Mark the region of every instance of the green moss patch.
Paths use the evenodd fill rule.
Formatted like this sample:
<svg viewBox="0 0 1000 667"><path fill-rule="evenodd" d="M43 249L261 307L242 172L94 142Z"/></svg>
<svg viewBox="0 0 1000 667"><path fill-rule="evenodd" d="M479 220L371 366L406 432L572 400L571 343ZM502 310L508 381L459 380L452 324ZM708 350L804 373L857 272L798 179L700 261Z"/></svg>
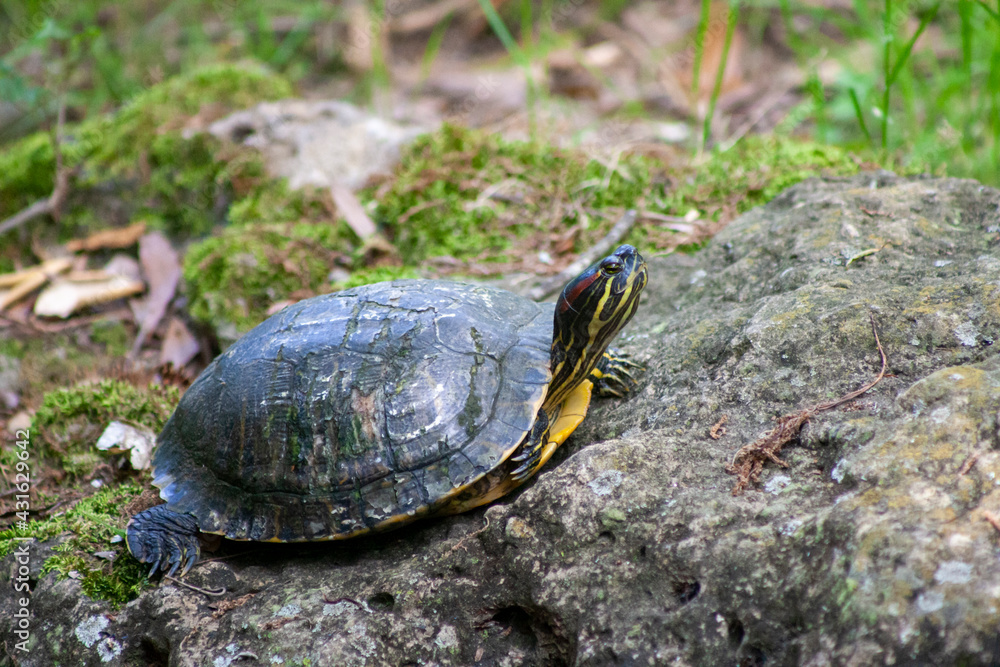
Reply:
<svg viewBox="0 0 1000 667"><path fill-rule="evenodd" d="M406 153L392 185L363 193L370 201L377 219L400 251L405 263L418 263L434 256L477 262L508 262L523 257L533 249L551 249L560 236L577 231L576 249L587 248L606 233L621 211L628 208L681 217L693 208L712 221L722 222L763 203L788 186L815 175L848 175L858 172L859 161L842 149L789 138L750 136L727 151L712 151L702 163L673 170L647 155L623 153L615 162L598 161L579 153L527 142L506 142L497 136L447 125L438 132L418 140ZM676 242L676 232L647 223L634 228L625 240L648 250L669 247Z"/></svg>
<svg viewBox="0 0 1000 667"><path fill-rule="evenodd" d="M332 268L349 260L351 247L345 239L344 228L327 223L289 222L230 226L215 236L190 246L184 260L184 276L190 301L189 311L195 318L211 323L223 333L234 327L230 335L246 331L264 319L271 304L288 299L306 297L329 290L328 276Z"/></svg>
<svg viewBox="0 0 1000 667"><path fill-rule="evenodd" d="M345 280L334 283L333 288L337 290L341 290L368 284L399 279L412 279L421 277L421 273L418 269L408 266L385 266L383 267L365 268L354 272Z"/></svg>
<svg viewBox="0 0 1000 667"><path fill-rule="evenodd" d="M0 557L9 554L16 544L15 538L31 537L43 541L69 533L69 537L54 549L55 554L44 562L42 572L56 572L60 578L72 577L79 580L85 593L95 599L107 600L117 607L137 597L146 582L144 567L128 554L123 540L128 519L124 510L125 506L143 492L138 484L128 483L117 486L105 488L79 502L59 516L39 521L32 521L24 528L12 528L0 532Z"/></svg>
<svg viewBox="0 0 1000 667"><path fill-rule="evenodd" d="M93 323L90 327L90 338L92 342L104 348L105 354L111 357L121 358L126 356L131 349L132 337L128 329L121 320L100 320Z"/></svg>
<svg viewBox="0 0 1000 667"><path fill-rule="evenodd" d="M390 187L368 189L361 196L373 204L375 218L399 251L405 264L418 264L432 257L446 257L454 260L503 263L520 262L529 249L552 250L553 235L565 234L578 225L578 246L584 247L610 229L618 210L642 205L656 187L651 182L655 164L644 156L626 155L616 164L604 164L578 153L538 143L505 141L497 135L446 125L441 130L417 140L406 152Z"/></svg>
<svg viewBox="0 0 1000 667"><path fill-rule="evenodd" d="M177 388L151 384L147 387L141 388L119 380L106 379L95 383L83 383L49 392L34 416L32 432L41 446L36 448L36 465L55 467L74 477L86 475L104 456L93 446L110 421L117 420L148 428L156 433L160 430L180 398Z"/></svg>
<svg viewBox="0 0 1000 667"><path fill-rule="evenodd" d="M33 505L39 507L55 502L52 489L65 504L93 491L87 483L74 488L73 482L86 480L107 457L93 446L109 421L120 420L159 432L180 398L177 388L157 385L138 387L120 380L105 379L99 382L82 383L48 392L35 414L30 431L31 471L35 481ZM68 538L55 548L55 554L44 563L43 572L57 572L60 576L77 578L87 595L120 605L136 597L146 579L142 566L127 554L123 542L111 539L123 536L126 522L124 507L144 490L137 482L129 482L104 488L77 502L63 513L0 531L0 557L10 552L16 537L33 537L43 542L69 533ZM0 455L0 466L13 470L17 449L7 448Z"/></svg>
<svg viewBox="0 0 1000 667"><path fill-rule="evenodd" d="M66 165L77 169L69 201L58 227L58 237L64 241L116 222L123 224L134 218L146 218L151 224L181 236L201 235L209 231L218 220L216 201L226 197L230 183L223 178L227 164L215 156L216 141L204 132L188 132L202 129L206 122L258 102L291 96L292 90L288 81L253 64L227 64L208 67L170 79L138 95L117 113L66 126L61 147ZM55 162L50 134L40 133L24 138L0 152L0 218L8 216L53 191Z"/></svg>
<svg viewBox="0 0 1000 667"><path fill-rule="evenodd" d="M789 186L811 177L823 175L845 176L857 173L861 167L861 161L844 149L789 137L749 135L727 151L715 150L709 154L703 163L684 168L676 186L663 205L680 215L693 208L706 213L716 219L724 215L740 214L767 202Z"/></svg>

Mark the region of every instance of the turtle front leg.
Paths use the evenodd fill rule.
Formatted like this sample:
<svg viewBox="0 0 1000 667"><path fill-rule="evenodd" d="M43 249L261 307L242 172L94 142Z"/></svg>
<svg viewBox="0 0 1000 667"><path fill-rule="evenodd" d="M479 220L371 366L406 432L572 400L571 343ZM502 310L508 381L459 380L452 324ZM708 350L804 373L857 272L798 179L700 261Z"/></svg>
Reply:
<svg viewBox="0 0 1000 667"><path fill-rule="evenodd" d="M171 577L181 567L181 576L187 573L198 559L200 554L198 523L192 515L179 513L168 509L166 505L158 505L135 515L126 527L126 541L129 550L136 559L143 563L153 563L149 575L152 576L158 569Z"/></svg>
<svg viewBox="0 0 1000 667"><path fill-rule="evenodd" d="M542 457L549 440L550 425L548 415L544 409L539 409L534 425L522 444L519 452L511 456L510 460L522 464L510 473L511 478L517 485L531 477L544 462Z"/></svg>
<svg viewBox="0 0 1000 667"><path fill-rule="evenodd" d="M598 394L603 397L622 397L627 393L635 389L637 382L631 371L645 369L641 366L627 359L625 354L615 349L608 349L591 372L588 378L593 384Z"/></svg>

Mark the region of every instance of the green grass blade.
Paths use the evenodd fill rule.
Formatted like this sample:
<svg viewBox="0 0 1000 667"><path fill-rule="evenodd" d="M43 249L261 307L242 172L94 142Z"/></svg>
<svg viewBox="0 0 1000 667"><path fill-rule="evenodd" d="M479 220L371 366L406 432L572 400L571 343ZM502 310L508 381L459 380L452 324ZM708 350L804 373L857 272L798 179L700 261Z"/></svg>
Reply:
<svg viewBox="0 0 1000 667"><path fill-rule="evenodd" d="M855 113L856 117L864 135L870 146L874 145L869 131L867 127L858 97L855 90L852 86L849 90L850 97Z"/></svg>
<svg viewBox="0 0 1000 667"><path fill-rule="evenodd" d="M263 62L269 62L276 49L275 39L270 20L265 11L262 7L258 7L255 14L256 34L252 39L254 55Z"/></svg>
<svg viewBox="0 0 1000 667"><path fill-rule="evenodd" d="M809 73L805 87L809 94L812 96L814 104L814 112L816 127L816 136L823 142L827 142L827 138L829 133L829 124L827 116L826 101L826 93L815 66Z"/></svg>
<svg viewBox="0 0 1000 667"><path fill-rule="evenodd" d="M490 26L510 55L518 65L527 69L530 65L524 52L520 47L499 15L490 0L477 0Z"/></svg>
<svg viewBox="0 0 1000 667"><path fill-rule="evenodd" d="M990 7L982 0L976 0L976 3L984 9L992 18L998 22L1000 22L1000 2L998 2L998 9L994 10Z"/></svg>
<svg viewBox="0 0 1000 667"><path fill-rule="evenodd" d="M525 52L517 43L490 0L477 0L489 24L517 65L521 67L524 71L527 89L527 101L529 128L529 135L534 139L536 134L535 101L538 95L537 88L531 73L530 61Z"/></svg>
<svg viewBox="0 0 1000 667"><path fill-rule="evenodd" d="M885 0L885 8L883 20L883 31L884 51L883 64L884 85L881 125L881 141L882 149L886 150L888 146L889 109L891 88L889 81L891 70L890 62L891 54L891 44L893 40L892 27L892 0Z"/></svg>
<svg viewBox="0 0 1000 667"><path fill-rule="evenodd" d="M710 135L710 129L715 107L720 93L728 58L728 54L734 33L738 16L738 5L735 1L729 3L726 31L720 63L716 73L715 80L703 128L702 147L707 146Z"/></svg>
<svg viewBox="0 0 1000 667"><path fill-rule="evenodd" d="M424 80L429 76L431 68L443 44L445 34L453 18L454 13L449 13L445 18L434 27L428 39L421 61L421 79Z"/></svg>
<svg viewBox="0 0 1000 667"><path fill-rule="evenodd" d="M903 51L893 68L886 82L887 88L893 84L902 68L908 60L914 45L929 23L935 16L942 2L938 2L923 17L918 28L912 37L904 47Z"/></svg>
<svg viewBox="0 0 1000 667"><path fill-rule="evenodd" d="M967 82L971 84L972 78L971 70L972 56L972 38L973 28L971 23L972 21L973 3L968 0L959 0L958 5L958 12L960 20L960 31L963 69Z"/></svg>
<svg viewBox="0 0 1000 667"><path fill-rule="evenodd" d="M701 13L695 40L694 59L692 77L692 93L691 97L696 103L698 98L700 79L700 72L706 35L709 27L711 0L702 0Z"/></svg>
<svg viewBox="0 0 1000 667"><path fill-rule="evenodd" d="M520 27L522 40L526 45L530 45L533 40L533 15L532 0L521 0L520 13L521 26Z"/></svg>
<svg viewBox="0 0 1000 667"><path fill-rule="evenodd" d="M317 20L317 10L313 8L305 11L299 18L293 28L277 46L268 63L279 70L285 68L309 37L313 27Z"/></svg>
<svg viewBox="0 0 1000 667"><path fill-rule="evenodd" d="M789 47L798 58L802 52L799 37L793 25L793 18L789 0L780 0L779 4L782 18L785 28L785 36Z"/></svg>

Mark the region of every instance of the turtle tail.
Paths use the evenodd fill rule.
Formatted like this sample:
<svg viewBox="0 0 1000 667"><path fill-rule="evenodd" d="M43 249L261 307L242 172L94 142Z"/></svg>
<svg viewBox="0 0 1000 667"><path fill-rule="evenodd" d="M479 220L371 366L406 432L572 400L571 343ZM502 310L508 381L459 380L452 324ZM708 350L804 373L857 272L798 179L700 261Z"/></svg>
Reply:
<svg viewBox="0 0 1000 667"><path fill-rule="evenodd" d="M126 540L129 551L140 562L153 564L149 573L150 577L159 569L169 576L173 576L180 566L182 577L198 561L200 550L198 537L199 529L197 521L192 515L178 513L168 509L168 505L157 505L134 516L126 528Z"/></svg>

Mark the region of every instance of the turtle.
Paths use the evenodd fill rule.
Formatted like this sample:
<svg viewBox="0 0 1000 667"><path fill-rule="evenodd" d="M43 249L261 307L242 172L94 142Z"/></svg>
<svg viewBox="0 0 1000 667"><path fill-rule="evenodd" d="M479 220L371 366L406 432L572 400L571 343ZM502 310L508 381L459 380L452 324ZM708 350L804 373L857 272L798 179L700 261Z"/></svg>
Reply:
<svg viewBox="0 0 1000 667"><path fill-rule="evenodd" d="M542 304L494 287L424 279L388 281L318 296L290 305L251 330L207 366L185 393L159 435L152 460L153 482L165 502L136 514L125 529L130 554L156 572L185 574L200 557L199 533L222 535L232 540L278 542L338 540L399 527L419 518L459 513L496 500L532 477L583 420L593 394L622 396L633 386L635 364L607 347L634 314L647 279L646 263L634 247L624 244L568 282L555 304Z"/></svg>

